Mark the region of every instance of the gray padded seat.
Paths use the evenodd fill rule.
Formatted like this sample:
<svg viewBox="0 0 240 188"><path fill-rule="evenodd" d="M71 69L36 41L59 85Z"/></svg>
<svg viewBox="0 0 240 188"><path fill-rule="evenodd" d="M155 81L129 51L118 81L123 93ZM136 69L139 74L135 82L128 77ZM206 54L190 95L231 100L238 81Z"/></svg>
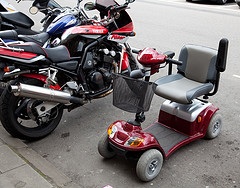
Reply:
<svg viewBox="0 0 240 188"><path fill-rule="evenodd" d="M163 77L155 81L157 85L156 89L154 93L162 97L178 103L186 104L190 103L193 99L209 93L209 92L213 90L217 72L216 68L216 64L217 56L218 51L214 49L202 46L194 45L185 45L181 50L179 57L179 59L183 64L177 67L178 71L177 74L174 74Z"/></svg>

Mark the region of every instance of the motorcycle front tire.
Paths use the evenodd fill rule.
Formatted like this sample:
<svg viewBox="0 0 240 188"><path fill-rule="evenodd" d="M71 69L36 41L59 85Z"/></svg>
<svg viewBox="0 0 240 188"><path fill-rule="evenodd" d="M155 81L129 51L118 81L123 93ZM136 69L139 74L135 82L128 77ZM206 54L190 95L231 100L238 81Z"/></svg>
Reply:
<svg viewBox="0 0 240 188"><path fill-rule="evenodd" d="M12 93L6 88L3 92L0 101L0 119L2 124L6 131L12 135L12 136L20 139L32 141L33 140L37 140L46 136L50 134L58 125L62 117L63 113L63 109L61 106L57 106L51 111L52 119L44 123L40 124L36 121L30 118L27 112L27 104L30 99L18 96L16 96ZM20 83L28 84L38 86L43 86L44 83L39 80L27 78L19 78L11 82L12 85L16 85Z"/></svg>

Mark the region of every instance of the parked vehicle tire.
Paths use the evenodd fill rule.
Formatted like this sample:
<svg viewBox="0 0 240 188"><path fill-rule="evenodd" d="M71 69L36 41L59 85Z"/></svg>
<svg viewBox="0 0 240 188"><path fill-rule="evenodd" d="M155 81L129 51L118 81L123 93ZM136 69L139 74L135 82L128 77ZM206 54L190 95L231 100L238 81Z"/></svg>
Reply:
<svg viewBox="0 0 240 188"><path fill-rule="evenodd" d="M156 177L159 173L162 167L163 161L163 157L161 152L156 149L151 149L144 152L139 159L137 163L136 170L137 175L140 180L145 181L150 181Z"/></svg>
<svg viewBox="0 0 240 188"><path fill-rule="evenodd" d="M59 105L48 111L48 119L44 122L37 118L34 121L31 117L29 110L36 116L35 106L43 102L39 100L35 100L18 96L16 96L12 93L6 88L3 92L0 101L0 119L4 128L14 137L21 139L28 140L36 140L44 137L51 133L55 129L59 123L62 117L63 113L63 109L61 105ZM38 86L43 86L43 82L35 79L23 78L19 78L11 83L15 85L20 82L23 83Z"/></svg>
<svg viewBox="0 0 240 188"><path fill-rule="evenodd" d="M239 7L240 9L240 0L235 0L236 3Z"/></svg>
<svg viewBox="0 0 240 188"><path fill-rule="evenodd" d="M217 3L222 5L226 3L228 1L226 0L217 0Z"/></svg>
<svg viewBox="0 0 240 188"><path fill-rule="evenodd" d="M100 139L98 143L98 151L101 156L105 158L112 158L117 154L109 148L109 145L108 136L107 132L103 134Z"/></svg>
<svg viewBox="0 0 240 188"><path fill-rule="evenodd" d="M213 139L217 137L220 133L222 128L222 117L217 111L212 117L208 126L208 127L205 137L207 139Z"/></svg>

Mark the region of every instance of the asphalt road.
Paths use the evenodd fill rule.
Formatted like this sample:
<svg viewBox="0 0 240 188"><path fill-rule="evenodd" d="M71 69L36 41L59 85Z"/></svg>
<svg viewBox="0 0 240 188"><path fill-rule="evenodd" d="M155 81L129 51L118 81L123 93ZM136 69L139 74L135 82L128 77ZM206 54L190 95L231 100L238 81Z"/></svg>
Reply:
<svg viewBox="0 0 240 188"><path fill-rule="evenodd" d="M54 132L47 137L41 140L27 144L62 171L81 187L98 188L108 185L117 188L137 187L141 188L150 187L160 187L165 188L175 187L183 188L189 187L200 188L207 187L222 188L229 187L236 188L240 187L240 132L239 125L240 111L239 107L240 101L240 59L239 47L240 41L239 32L240 14L240 10L236 4L232 2L222 6L211 3L203 2L188 3L183 0L136 0L131 6L129 12L133 19L137 36L129 40L132 46L142 48L147 46L154 47L160 51L164 51L171 50L176 52L176 58L181 48L184 44L191 43L204 45L217 48L219 40L224 37L229 39L229 48L227 70L222 74L219 92L209 100L221 109L220 111L223 116L224 125L220 136L213 140L199 140L188 145L180 149L172 155L169 159L165 161L161 172L156 179L147 183L143 183L137 179L135 171L135 164L118 157L111 160L105 160L98 154L97 145L100 136L106 130L108 125L112 122L119 119L128 119L134 115L122 111L112 106L112 94L106 97L92 102L69 113L65 112L62 121ZM151 108L146 114L147 119L143 126L144 127L157 119L159 107L164 100L154 95L154 97ZM67 1L59 0L60 4L68 4L69 7L76 3L72 0ZM156 79L161 73L152 78Z"/></svg>

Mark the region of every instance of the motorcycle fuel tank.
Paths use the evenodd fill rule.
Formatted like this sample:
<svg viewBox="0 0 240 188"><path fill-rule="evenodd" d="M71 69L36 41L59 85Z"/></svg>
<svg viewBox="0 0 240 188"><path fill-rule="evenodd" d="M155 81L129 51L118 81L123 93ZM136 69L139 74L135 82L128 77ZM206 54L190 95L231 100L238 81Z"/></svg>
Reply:
<svg viewBox="0 0 240 188"><path fill-rule="evenodd" d="M71 14L59 14L61 15L57 16L49 26L46 31L49 35L57 35L62 33L67 29L69 28L77 25L77 19Z"/></svg>
<svg viewBox="0 0 240 188"><path fill-rule="evenodd" d="M108 33L108 29L102 26L92 25L81 25L83 26L78 26L67 29L63 34L61 38L62 41L67 41L71 38L77 35L81 35L86 37L87 35L90 38L98 38L100 36Z"/></svg>

